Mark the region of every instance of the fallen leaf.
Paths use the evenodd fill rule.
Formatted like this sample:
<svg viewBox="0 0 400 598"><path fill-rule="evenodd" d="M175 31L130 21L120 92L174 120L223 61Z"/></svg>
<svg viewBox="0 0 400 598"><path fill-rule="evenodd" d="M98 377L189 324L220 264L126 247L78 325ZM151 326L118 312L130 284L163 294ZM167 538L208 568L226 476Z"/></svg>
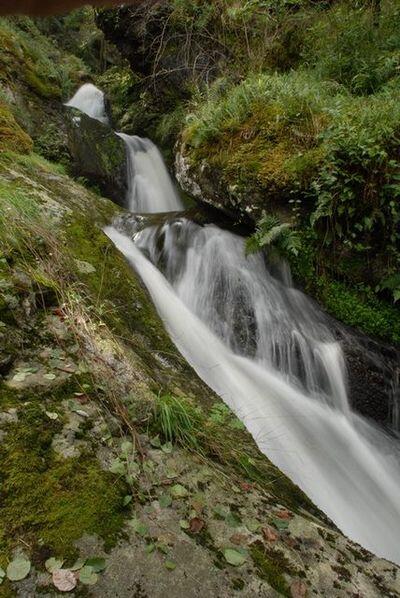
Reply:
<svg viewBox="0 0 400 598"><path fill-rule="evenodd" d="M283 509L275 513L275 516L279 518L279 519L288 520L292 518L293 516L293 514L286 509Z"/></svg>
<svg viewBox="0 0 400 598"><path fill-rule="evenodd" d="M123 506L127 506L131 503L133 499L132 495L128 495L124 497L123 502Z"/></svg>
<svg viewBox="0 0 400 598"><path fill-rule="evenodd" d="M146 545L145 551L148 555L149 554L153 553L156 547L154 543L153 543Z"/></svg>
<svg viewBox="0 0 400 598"><path fill-rule="evenodd" d="M279 531L283 531L287 529L289 525L289 522L286 520L279 519L277 518L273 518L272 522Z"/></svg>
<svg viewBox="0 0 400 598"><path fill-rule="evenodd" d="M171 493L173 497L178 499L187 497L189 494L188 490L183 486L179 484L175 484L171 489Z"/></svg>
<svg viewBox="0 0 400 598"><path fill-rule="evenodd" d="M251 533L256 533L259 529L261 526L259 522L255 520L251 520L246 523L246 526Z"/></svg>
<svg viewBox="0 0 400 598"><path fill-rule="evenodd" d="M52 420L57 420L59 416L58 415L58 414L54 412L50 412L46 411L45 413L48 418Z"/></svg>
<svg viewBox="0 0 400 598"><path fill-rule="evenodd" d="M230 537L230 541L234 544L239 545L245 544L247 541L247 536L243 534L235 534Z"/></svg>
<svg viewBox="0 0 400 598"><path fill-rule="evenodd" d="M262 533L265 540L269 542L274 542L278 539L279 535L278 534L275 530L268 526L262 528Z"/></svg>
<svg viewBox="0 0 400 598"><path fill-rule="evenodd" d="M226 561L233 566L237 567L242 565L246 562L246 557L241 553L234 549L228 548L226 549L225 549L223 553Z"/></svg>
<svg viewBox="0 0 400 598"><path fill-rule="evenodd" d="M204 520L198 517L195 517L190 520L189 525L190 532L196 534L200 532L204 528L205 524Z"/></svg>
<svg viewBox="0 0 400 598"><path fill-rule="evenodd" d="M118 458L114 460L113 460L109 468L109 470L111 473L123 475L125 472L126 467L124 463L119 459Z"/></svg>
<svg viewBox="0 0 400 598"><path fill-rule="evenodd" d="M71 591L76 587L77 583L76 577L72 571L67 569L59 569L52 572L52 580L54 585L59 591L63 592L67 592Z"/></svg>
<svg viewBox="0 0 400 598"><path fill-rule="evenodd" d="M61 569L62 566L64 561L63 559L57 559L54 557L50 557L52 558L47 559L45 563L45 567L46 569L49 573L53 573L53 571Z"/></svg>
<svg viewBox="0 0 400 598"><path fill-rule="evenodd" d="M307 587L306 585L303 581L299 580L295 580L291 585L290 590L292 598L305 598L307 594Z"/></svg>
<svg viewBox="0 0 400 598"><path fill-rule="evenodd" d="M241 482L240 485L241 489L245 492L247 492L251 491L253 487L252 484L245 482Z"/></svg>
<svg viewBox="0 0 400 598"><path fill-rule="evenodd" d="M98 580L98 576L95 572L91 566L86 565L80 570L79 575L79 581L85 585L94 585Z"/></svg>
<svg viewBox="0 0 400 598"><path fill-rule="evenodd" d="M133 529L136 533L143 537L147 535L148 533L148 527L138 519L134 517L129 523Z"/></svg>
<svg viewBox="0 0 400 598"><path fill-rule="evenodd" d="M161 508L168 508L172 503L172 499L170 495L168 494L164 494L159 497L158 501Z"/></svg>
<svg viewBox="0 0 400 598"><path fill-rule="evenodd" d="M96 573L98 573L102 571L106 568L106 561L104 558L100 557L91 557L93 558L89 558L86 562L86 566L88 566L92 567L93 571Z"/></svg>
<svg viewBox="0 0 400 598"><path fill-rule="evenodd" d="M23 579L28 575L30 571L31 565L30 561L23 557L18 557L11 562L10 562L7 568L7 576L10 581L19 581Z"/></svg>
<svg viewBox="0 0 400 598"><path fill-rule="evenodd" d="M236 528L240 526L242 522L241 521L236 515L232 513L228 513L225 519L226 523L231 527Z"/></svg>
<svg viewBox="0 0 400 598"><path fill-rule="evenodd" d="M75 413L79 415L80 417L87 418L89 417L88 413L80 409L74 409Z"/></svg>
<svg viewBox="0 0 400 598"><path fill-rule="evenodd" d="M19 372L13 376L13 381L16 382L23 382L25 379L27 375L27 374L23 372Z"/></svg>
<svg viewBox="0 0 400 598"><path fill-rule="evenodd" d="M56 375L53 373L46 373L48 374L44 374L43 377L44 378L47 380L51 381L56 379Z"/></svg>
<svg viewBox="0 0 400 598"><path fill-rule="evenodd" d="M71 571L76 571L80 569L85 565L86 561L86 559L80 558L78 558L75 562L73 566L71 567L70 568Z"/></svg>

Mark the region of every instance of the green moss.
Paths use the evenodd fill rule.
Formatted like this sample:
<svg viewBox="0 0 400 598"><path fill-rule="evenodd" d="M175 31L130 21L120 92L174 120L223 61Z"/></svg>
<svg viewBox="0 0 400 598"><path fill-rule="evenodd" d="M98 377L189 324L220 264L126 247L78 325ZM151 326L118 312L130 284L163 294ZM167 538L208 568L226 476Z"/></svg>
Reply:
<svg viewBox="0 0 400 598"><path fill-rule="evenodd" d="M25 80L31 89L41 97L46 98L52 98L61 99L61 90L58 86L53 83L44 80L35 72L28 67L25 72Z"/></svg>
<svg viewBox="0 0 400 598"><path fill-rule="evenodd" d="M19 126L9 108L4 103L0 102L0 153L6 151L17 151L22 154L31 152L33 145L32 138Z"/></svg>
<svg viewBox="0 0 400 598"><path fill-rule="evenodd" d="M129 332L135 337L138 333L144 334L151 342L153 347L174 353L175 351L163 328L149 299L146 292L131 271L124 259L111 247L109 241L102 231L86 218L75 218L69 221L68 230L68 243L71 253L76 259L89 262L97 271L93 274L84 276L85 285L93 298L104 307L103 318L115 333L129 339ZM135 350L140 352L140 347L135 344ZM112 285L105 282L112 280ZM76 274L82 278L77 269Z"/></svg>
<svg viewBox="0 0 400 598"><path fill-rule="evenodd" d="M110 545L115 542L123 521L122 498L127 490L116 482L114 476L101 470L96 460L92 457L83 455L79 458L61 460L52 452L51 445L54 434L60 430L61 423L49 420L39 405L30 404L18 410L19 422L9 426L7 435L0 450L2 468L0 474L1 482L0 521L0 551L8 552L22 539L40 553L45 545L52 553L66 557L75 554L73 543L85 533L98 534Z"/></svg>
<svg viewBox="0 0 400 598"><path fill-rule="evenodd" d="M256 568L258 574L261 578L266 580L272 588L276 590L280 594L284 596L290 597L291 595L288 585L284 577L283 573L292 573L292 569L283 554L279 551L266 549L261 542L255 542L250 547L250 554Z"/></svg>
<svg viewBox="0 0 400 598"><path fill-rule="evenodd" d="M352 288L343 283L330 281L323 277L319 282L319 290L318 295L321 301L329 312L341 321L360 330L365 333L376 337L390 340L396 343L400 343L400 314L397 309L377 299L370 290L363 291Z"/></svg>

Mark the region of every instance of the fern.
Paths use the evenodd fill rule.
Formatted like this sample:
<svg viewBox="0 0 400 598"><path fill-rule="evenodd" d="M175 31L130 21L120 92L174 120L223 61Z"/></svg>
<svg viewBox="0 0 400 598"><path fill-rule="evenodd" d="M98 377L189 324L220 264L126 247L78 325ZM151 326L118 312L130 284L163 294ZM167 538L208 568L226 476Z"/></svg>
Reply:
<svg viewBox="0 0 400 598"><path fill-rule="evenodd" d="M264 248L274 249L283 254L291 254L297 256L301 248L301 243L299 235L292 228L291 224L287 223L282 223L277 215L263 213L262 217L258 223L256 231L247 241L246 246L246 250L248 254L254 253Z"/></svg>

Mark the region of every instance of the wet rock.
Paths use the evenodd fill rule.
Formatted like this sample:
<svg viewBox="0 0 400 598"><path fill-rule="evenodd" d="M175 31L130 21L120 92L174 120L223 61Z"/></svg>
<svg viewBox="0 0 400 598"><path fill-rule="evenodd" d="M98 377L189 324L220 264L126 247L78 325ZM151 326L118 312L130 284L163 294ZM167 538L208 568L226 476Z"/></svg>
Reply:
<svg viewBox="0 0 400 598"><path fill-rule="evenodd" d="M68 122L68 147L74 161L73 168L75 175L87 178L92 184L97 185L104 194L120 205L124 207L127 188L126 157L125 144L119 136L107 125L84 114L73 108L67 108Z"/></svg>

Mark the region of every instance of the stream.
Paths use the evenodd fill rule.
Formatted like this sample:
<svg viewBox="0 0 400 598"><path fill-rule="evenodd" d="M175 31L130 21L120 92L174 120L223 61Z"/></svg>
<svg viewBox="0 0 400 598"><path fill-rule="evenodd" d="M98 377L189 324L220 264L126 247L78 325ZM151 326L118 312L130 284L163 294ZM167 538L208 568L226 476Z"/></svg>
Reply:
<svg viewBox="0 0 400 598"><path fill-rule="evenodd" d="M246 256L244 239L213 225L200 226L181 215L183 205L157 147L149 140L120 134L127 147L128 194L127 201L129 211L136 213L172 213L164 223L135 230L120 223L108 227L105 232L143 280L171 338L181 353L197 373L224 401L244 423L262 452L310 497L313 502L349 537L374 553L400 564L400 453L398 443L381 429L352 411L347 392L346 367L341 345L336 342L324 313L305 295L293 287L288 266L283 262L269 266L262 253ZM104 94L88 83L67 104L107 123Z"/></svg>

